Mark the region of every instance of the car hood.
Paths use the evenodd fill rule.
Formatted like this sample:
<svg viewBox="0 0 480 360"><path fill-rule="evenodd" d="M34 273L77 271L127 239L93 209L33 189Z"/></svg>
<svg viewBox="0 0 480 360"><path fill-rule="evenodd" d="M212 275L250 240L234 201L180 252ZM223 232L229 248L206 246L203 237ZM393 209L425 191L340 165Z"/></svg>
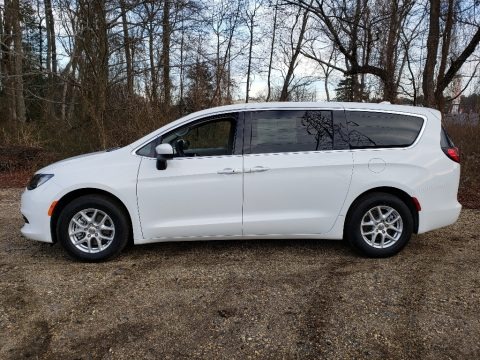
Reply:
<svg viewBox="0 0 480 360"><path fill-rule="evenodd" d="M79 165L86 161L105 161L109 158L117 151L122 148L114 148L80 155L61 160L57 162L51 164L37 171L36 173L53 173L57 170L62 169L62 170L68 167L73 166Z"/></svg>

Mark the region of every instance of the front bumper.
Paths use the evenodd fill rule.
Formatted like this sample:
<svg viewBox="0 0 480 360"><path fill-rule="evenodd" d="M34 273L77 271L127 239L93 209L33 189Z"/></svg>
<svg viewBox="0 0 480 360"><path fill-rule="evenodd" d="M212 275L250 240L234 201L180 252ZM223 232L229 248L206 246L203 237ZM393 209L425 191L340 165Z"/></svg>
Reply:
<svg viewBox="0 0 480 360"><path fill-rule="evenodd" d="M21 229L22 235L29 239L43 242L52 243L52 239L50 225L51 218L48 214L49 207L54 200L59 200L54 197L60 192L61 188L51 180L36 189L32 190L25 190L22 195L21 200L21 214L28 220Z"/></svg>

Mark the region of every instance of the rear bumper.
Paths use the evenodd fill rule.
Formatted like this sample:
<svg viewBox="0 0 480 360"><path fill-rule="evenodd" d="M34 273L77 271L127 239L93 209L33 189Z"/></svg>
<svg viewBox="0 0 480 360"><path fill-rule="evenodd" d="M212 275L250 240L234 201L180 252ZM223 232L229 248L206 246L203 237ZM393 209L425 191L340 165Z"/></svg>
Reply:
<svg viewBox="0 0 480 360"><path fill-rule="evenodd" d="M423 210L419 212L419 223L418 234L450 225L456 222L460 214L462 207L460 203L456 202L456 204L452 207L440 209L429 210L425 211Z"/></svg>

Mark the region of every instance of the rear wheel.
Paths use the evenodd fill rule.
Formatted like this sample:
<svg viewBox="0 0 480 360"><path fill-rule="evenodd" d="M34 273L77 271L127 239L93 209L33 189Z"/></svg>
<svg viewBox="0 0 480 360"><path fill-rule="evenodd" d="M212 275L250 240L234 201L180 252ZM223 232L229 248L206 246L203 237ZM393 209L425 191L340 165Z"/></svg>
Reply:
<svg viewBox="0 0 480 360"><path fill-rule="evenodd" d="M128 241L129 229L129 223L126 215L119 205L114 201L105 196L99 195L87 195L75 199L64 208L59 217L57 225L57 237L63 246L70 255L78 259L86 261L100 261L115 256L124 248Z"/></svg>
<svg viewBox="0 0 480 360"><path fill-rule="evenodd" d="M358 201L350 213L345 226L345 235L347 239L353 247L365 255L372 257L386 257L391 256L397 253L407 244L411 237L413 230L413 217L409 208L402 200L395 196L387 193L371 193Z"/></svg>

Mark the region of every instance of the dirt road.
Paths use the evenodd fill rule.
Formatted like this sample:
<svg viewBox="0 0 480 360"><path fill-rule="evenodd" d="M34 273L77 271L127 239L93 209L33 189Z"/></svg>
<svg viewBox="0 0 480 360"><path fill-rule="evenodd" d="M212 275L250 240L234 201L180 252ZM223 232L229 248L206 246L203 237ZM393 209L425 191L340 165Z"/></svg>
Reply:
<svg viewBox="0 0 480 360"><path fill-rule="evenodd" d="M30 358L107 359L204 358L209 359L280 358L366 358L479 359L480 353L480 210L464 210L457 224L448 228L415 237L401 254L389 259L375 260L362 258L353 253L343 242L306 240L276 241L231 241L161 244L129 248L119 257L107 263L88 264L72 261L58 245L52 246L23 239L19 233L22 222L19 212L20 189L2 189L0 195L0 359Z"/></svg>

